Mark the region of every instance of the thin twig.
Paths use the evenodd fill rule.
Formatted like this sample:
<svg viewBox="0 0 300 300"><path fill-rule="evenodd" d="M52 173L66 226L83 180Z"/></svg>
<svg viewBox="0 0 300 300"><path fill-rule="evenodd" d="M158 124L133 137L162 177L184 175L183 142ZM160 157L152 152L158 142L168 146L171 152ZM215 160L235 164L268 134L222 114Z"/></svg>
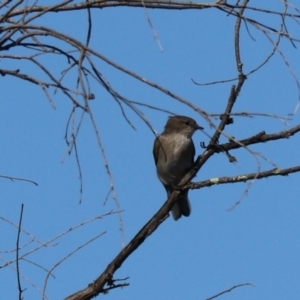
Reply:
<svg viewBox="0 0 300 300"><path fill-rule="evenodd" d="M16 180L19 181L23 181L27 182L32 183L37 186L38 186L38 183L34 181L27 179L14 177L10 176L0 175L1 179L2 178L10 179L12 181Z"/></svg>
<svg viewBox="0 0 300 300"><path fill-rule="evenodd" d="M216 298L226 293L228 293L232 291L234 289L235 289L239 287L246 286L250 286L254 287L254 285L250 283L242 283L244 284L239 284L232 287L215 295L204 300L211 300Z"/></svg>
<svg viewBox="0 0 300 300"><path fill-rule="evenodd" d="M105 231L101 233L92 238L86 242L79 246L75 249L69 253L64 257L56 263L53 266L49 271L46 276L44 283L43 291L43 295L44 295L45 295L48 282L49 276L52 274L53 270L78 251L86 246L97 239L102 236L107 232ZM43 296L43 300L44 299L46 298Z"/></svg>
<svg viewBox="0 0 300 300"><path fill-rule="evenodd" d="M20 214L18 230L16 246L16 263L17 277L19 297L19 300L22 300L22 294L23 290L21 286L20 278L19 261L19 244L21 229L23 213L24 204L22 202L21 206L21 210Z"/></svg>

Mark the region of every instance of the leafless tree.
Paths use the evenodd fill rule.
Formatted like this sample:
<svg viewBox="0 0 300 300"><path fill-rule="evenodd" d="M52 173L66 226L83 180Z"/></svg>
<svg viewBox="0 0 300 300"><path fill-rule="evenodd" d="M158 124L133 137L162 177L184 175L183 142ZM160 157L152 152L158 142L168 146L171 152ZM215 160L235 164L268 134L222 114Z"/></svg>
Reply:
<svg viewBox="0 0 300 300"><path fill-rule="evenodd" d="M203 152L196 160L193 168L181 181L179 187L156 213L108 265L105 270L99 270L99 276L85 288L67 297L68 300L83 299L90 299L109 290L129 285L125 279L121 282L114 278L115 273L132 253L165 221L172 206L185 189L198 189L220 184L243 182L249 182L244 194L246 194L256 180L274 176L282 176L300 171L300 165L288 166L284 169L278 169L274 163L271 169L261 170L259 160L267 158L252 149L251 145L286 139L300 132L300 124L284 131L269 133L262 131L252 136L239 140L227 133L226 128L232 125L235 116L252 117L258 115L250 112L231 113L247 79L267 65L271 58L278 53L290 71L300 94L300 84L280 46L283 40L289 41L292 47L296 47L300 40L296 34L289 32L287 23L294 22L299 25L300 13L288 0L282 0L281 11L272 8L266 9L256 6L251 6L251 2L247 0L232 2L226 1L216 1L211 3L141 0L116 1L112 0L76 1L68 0L45 6L36 1L29 5L29 1L19 0L13 1L5 0L0 3L1 18L0 37L0 59L6 66L15 65L15 61L27 62L19 68L0 68L1 76L12 77L34 84L43 91L50 104L55 108L55 98L57 93L62 93L71 104L70 114L66 129L65 140L68 146L68 154L75 152L78 169L81 177L80 157L77 152L77 137L81 128L83 116L87 115L91 120L104 161L107 174L110 181L110 190L116 203L116 211L110 213L117 213L122 223L121 209L116 197L113 179L94 117L96 113L90 108L90 103L95 97L90 81L96 82L119 106L124 117L130 126L134 127L125 111L124 107L130 108L154 133L156 133L150 121L142 109L145 107L172 113L172 110L166 111L150 103L133 101L109 83L97 62L104 62L119 72L125 74L146 86L159 91L174 101L179 102L197 112L215 132L207 145L202 144ZM205 111L195 103L177 94L173 91L117 63L90 46L91 35L93 28L92 10L111 8L112 7L128 7L145 9L149 25L153 32L160 48L160 43L156 35L155 29L147 12L152 9L167 10L180 10L183 15L185 10L209 10L218 11L235 20L233 53L235 58L236 77L202 84L193 79L194 85L210 85L232 82L225 108L221 115ZM199 182L191 182L203 165L214 155L220 153L226 154L230 163L234 163L236 159L231 153L239 147L252 154L258 162L252 173L231 177L222 177ZM241 48L241 30L242 26L250 37L253 29L261 32L272 45L272 50L259 65L246 73L243 67L244 63ZM69 35L59 30L40 25L42 18L51 14L68 14L73 11L86 11L88 27L85 40L79 40L75 34ZM19 279L19 299L22 299L22 290L19 276L18 261L63 237L69 232L104 216L102 216L80 223L45 243L41 243L32 251L20 255L19 235L24 234L36 241L36 237L22 229L22 212L19 225L14 224L9 220L2 217L2 220L18 228L18 239L16 249L16 259L3 264L2 268L17 263L16 271ZM264 21L264 15L271 15L278 21L275 26ZM45 283L52 274L53 269L70 256L66 256L47 272ZM270 114L260 115L286 121L286 117ZM73 252L105 233L101 232L98 236L77 248ZM221 135L228 139L227 143L220 143ZM209 299L212 299L232 290L236 286ZM3 175L12 180L28 180ZM65 80L67 76L75 78L72 82ZM77 122L73 123L75 115L80 116ZM46 283L42 292L46 296ZM48 61L57 62L55 67ZM60 72L55 71L59 64ZM240 203L242 197L233 206Z"/></svg>

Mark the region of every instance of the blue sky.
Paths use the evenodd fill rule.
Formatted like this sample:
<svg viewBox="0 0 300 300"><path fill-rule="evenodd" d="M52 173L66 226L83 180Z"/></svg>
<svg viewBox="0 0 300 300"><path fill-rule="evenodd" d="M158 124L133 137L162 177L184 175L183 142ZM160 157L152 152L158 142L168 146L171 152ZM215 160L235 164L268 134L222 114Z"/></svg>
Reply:
<svg viewBox="0 0 300 300"><path fill-rule="evenodd" d="M115 279L128 277L129 287L109 291L108 299L205 299L237 284L249 282L256 286L242 287L224 295L218 299L297 299L300 292L300 234L299 173L283 177L274 177L256 181L240 205L231 211L226 210L242 196L247 186L243 183L218 186L190 191L192 215L177 222L170 218L133 253L115 274ZM43 243L80 223L117 209L111 196L104 207L103 203L110 187L103 161L89 117L85 116L76 142L83 176L83 196L79 205L80 184L74 152L62 162L67 148L64 138L67 120L73 105L60 93L52 93L56 109L52 107L39 87L5 75L1 80L0 137L1 141L0 174L30 179L38 182L38 186L28 183L1 179L1 217L18 224L21 203L24 203L23 228L37 239L28 245L29 237L21 234L22 255L37 247L39 241ZM222 113L225 107L232 83L204 86L195 86L190 79L203 83L237 77L233 46L234 19L215 10L179 11L147 10L164 51L159 50L143 9L110 8L92 10L93 28L90 46L110 59L148 79L154 81L197 105L209 113ZM155 136L143 122L128 107L124 107L126 114L137 130L132 129L124 119L117 103L100 85L91 80L91 87L96 99L90 102L113 177L124 223L124 234L126 244L161 206L166 199L165 190L157 178L152 153L152 147ZM61 299L76 291L85 287L99 275L121 249L122 240L118 215L114 214L80 227L58 240L25 257L48 270L76 248L98 234L105 234L60 264L49 279L46 292L49 299ZM249 77L232 112L269 113L287 117L295 108L299 100L297 86L280 55L276 54L266 66ZM114 88L131 100L150 104L195 118L208 134L214 134L205 120L184 105L112 68L102 61L94 59L95 64ZM230 153L237 158L237 164L230 164L224 154L214 155L200 171L194 181L249 173L257 171L257 162L249 152L242 149ZM268 133L286 130L300 123L298 111L286 124L275 118L263 117L234 117L234 124L226 128L226 132L238 139L246 138L264 130ZM251 39L243 25L241 40L241 53L245 74L256 67L272 51L272 46L262 33L250 26ZM295 136L285 140L251 146L282 169L299 164L299 138ZM71 12L67 14L50 14L34 23L55 28L84 41L87 27L86 12ZM41 299L41 294L28 283L32 282L42 290L47 272L23 260L20 264L21 273L29 280L22 279L22 287L27 289L23 295L24 299ZM17 277L13 266L0 269L0 294L9 299L17 299ZM1 251L15 250L17 229L0 218ZM280 47L299 78L300 54L289 41L283 40ZM148 108L140 107L158 133L162 131L168 115ZM44 76L27 62L1 60L2 67ZM43 61L58 75L67 65L64 59ZM208 138L199 131L194 136L197 155L201 154L200 142L208 143ZM258 18L278 28L279 20L268 15ZM0 253L2 263L15 259L15 252ZM273 169L272 164L260 158L261 170ZM67 77L65 83L76 87L76 78L74 74ZM287 22L290 31L295 36L299 28L292 22ZM81 115L79 109L76 114L77 123ZM280 0L273 5L281 7ZM254 7L258 1L252 1ZM224 137L219 141L226 142Z"/></svg>

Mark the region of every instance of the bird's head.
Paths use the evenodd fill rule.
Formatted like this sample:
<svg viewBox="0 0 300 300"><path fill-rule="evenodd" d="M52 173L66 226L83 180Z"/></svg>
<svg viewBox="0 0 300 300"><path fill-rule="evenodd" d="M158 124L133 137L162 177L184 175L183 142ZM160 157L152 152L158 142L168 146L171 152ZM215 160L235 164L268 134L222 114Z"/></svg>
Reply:
<svg viewBox="0 0 300 300"><path fill-rule="evenodd" d="M165 126L165 132L168 133L180 133L185 135L188 137L192 137L192 136L197 129L201 130L204 128L197 124L195 120L189 117L176 115L177 116L170 116Z"/></svg>

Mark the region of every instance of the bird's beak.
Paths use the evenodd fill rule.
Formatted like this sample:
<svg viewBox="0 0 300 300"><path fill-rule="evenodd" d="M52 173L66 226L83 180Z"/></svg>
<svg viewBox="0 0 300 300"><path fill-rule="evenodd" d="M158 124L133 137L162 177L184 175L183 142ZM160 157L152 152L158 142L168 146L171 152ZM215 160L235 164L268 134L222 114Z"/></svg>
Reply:
<svg viewBox="0 0 300 300"><path fill-rule="evenodd" d="M204 128L197 124L196 123L195 130L203 130Z"/></svg>

